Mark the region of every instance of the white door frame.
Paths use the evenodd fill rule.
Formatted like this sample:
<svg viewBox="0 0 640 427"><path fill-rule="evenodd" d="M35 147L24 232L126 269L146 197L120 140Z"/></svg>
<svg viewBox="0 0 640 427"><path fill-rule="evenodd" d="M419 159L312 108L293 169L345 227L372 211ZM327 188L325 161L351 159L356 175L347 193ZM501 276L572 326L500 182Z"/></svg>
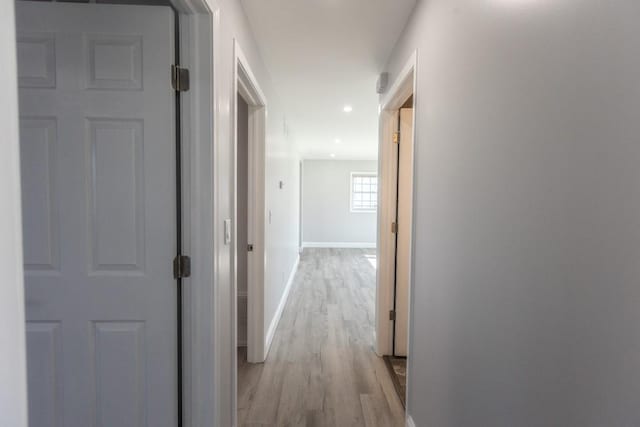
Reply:
<svg viewBox="0 0 640 427"><path fill-rule="evenodd" d="M398 111L410 96L414 94L414 140L412 158L415 165L415 154L418 147L415 121L417 58L417 50L411 56L380 104L379 129L379 195L377 257L378 261L376 299L376 352L380 355L391 355L393 346L392 322L389 318L389 312L393 309L395 264L395 236L391 231L391 223L396 221L396 208L395 204L397 171L397 150L392 141L393 133L397 131L398 121ZM408 334L411 335L411 289L413 285L413 233L414 225L412 220L411 229L410 257L409 264L410 277L409 296L409 317ZM412 188L412 210L415 202L415 192ZM415 169L412 164L412 174L415 182ZM408 354L412 351L409 343Z"/></svg>
<svg viewBox="0 0 640 427"><path fill-rule="evenodd" d="M418 141L416 121L417 102L417 61L418 53L416 49L410 57L380 104L379 127L379 158L378 171L379 175L377 253L378 262L376 296L376 351L378 355L392 355L393 339L392 323L389 319L389 312L393 310L394 302L395 251L395 236L391 231L391 223L396 221L396 187L398 150L392 142L393 134L398 130L398 112L410 95L414 95L413 123L412 178L412 218L415 218L415 163ZM411 315L412 303L412 289L415 283L413 267L415 223L412 219L410 238L409 276L410 280L408 294L409 301L408 310L408 346L407 355L410 360L412 350L411 343L412 319ZM408 394L410 378L409 365L407 363L407 385L406 389ZM410 411L407 405L406 412Z"/></svg>
<svg viewBox="0 0 640 427"><path fill-rule="evenodd" d="M238 196L237 173L237 157L238 147L237 132L238 118L237 93L247 102L249 108L248 121L248 214L248 239L253 245L253 251L248 253L247 268L247 359L249 363L260 363L265 361L267 348L264 321L265 236L265 151L267 100L238 41L234 39L234 93L232 97L233 109L233 149L232 234L232 318L232 334L233 350L237 349L237 259L238 250L248 250L237 243L237 200ZM233 384L232 389L233 426L237 424L237 357L232 357Z"/></svg>
<svg viewBox="0 0 640 427"><path fill-rule="evenodd" d="M220 20L220 11L218 0L170 0L179 14L181 66L190 69L190 90L182 95L182 164L183 252L192 258L191 276L183 281L183 427L220 426L222 393L220 389L221 367L215 363L218 358L213 349L218 349L221 338L216 326L220 324L216 307L219 301L216 284L220 268L217 258L214 229L217 201L220 193L214 160L218 158L216 150L219 145L218 126L218 112L215 102L218 91L217 85Z"/></svg>

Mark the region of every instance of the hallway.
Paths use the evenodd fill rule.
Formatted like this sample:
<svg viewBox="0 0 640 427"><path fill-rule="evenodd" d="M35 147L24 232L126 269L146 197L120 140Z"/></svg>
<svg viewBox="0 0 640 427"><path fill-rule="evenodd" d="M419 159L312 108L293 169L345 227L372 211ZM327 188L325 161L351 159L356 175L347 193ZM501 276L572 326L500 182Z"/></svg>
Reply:
<svg viewBox="0 0 640 427"><path fill-rule="evenodd" d="M264 364L250 365L245 362L244 348L239 351L238 394L238 420L240 426L370 426L391 427L404 425L404 412L382 360L373 352L375 315L375 250L361 249L304 249L291 293L274 339L270 353Z"/></svg>

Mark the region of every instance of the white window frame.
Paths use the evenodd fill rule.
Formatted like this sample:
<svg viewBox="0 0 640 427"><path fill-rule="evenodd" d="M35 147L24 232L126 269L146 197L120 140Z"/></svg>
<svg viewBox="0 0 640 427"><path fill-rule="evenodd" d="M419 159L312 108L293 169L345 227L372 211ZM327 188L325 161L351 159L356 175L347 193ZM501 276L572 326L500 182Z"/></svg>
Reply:
<svg viewBox="0 0 640 427"><path fill-rule="evenodd" d="M349 190L350 206L350 213L377 213L377 207L374 209L354 209L353 203L354 201L354 177L359 177L363 176L374 177L376 178L376 185L378 185L378 176L377 172L350 172L350 186ZM376 191L376 207L378 204L378 191Z"/></svg>

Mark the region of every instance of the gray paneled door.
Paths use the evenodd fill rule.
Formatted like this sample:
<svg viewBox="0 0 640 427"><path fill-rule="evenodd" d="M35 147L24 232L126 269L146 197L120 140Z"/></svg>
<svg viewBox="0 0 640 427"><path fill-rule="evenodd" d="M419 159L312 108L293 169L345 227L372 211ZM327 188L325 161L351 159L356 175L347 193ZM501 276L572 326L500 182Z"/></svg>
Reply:
<svg viewBox="0 0 640 427"><path fill-rule="evenodd" d="M172 272L172 260L176 252L176 227L174 95L170 83L170 67L174 53L173 13L168 7L152 7L58 3L18 2L17 7L19 77L28 358L30 426L173 427L177 424L176 331L176 286Z"/></svg>

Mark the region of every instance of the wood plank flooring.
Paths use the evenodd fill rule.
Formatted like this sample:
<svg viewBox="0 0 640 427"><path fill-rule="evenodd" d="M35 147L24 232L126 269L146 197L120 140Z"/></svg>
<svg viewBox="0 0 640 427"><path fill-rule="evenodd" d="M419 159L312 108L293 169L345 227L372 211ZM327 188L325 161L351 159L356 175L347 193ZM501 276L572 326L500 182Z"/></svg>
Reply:
<svg viewBox="0 0 640 427"><path fill-rule="evenodd" d="M264 364L246 364L246 349L238 349L238 426L250 427L255 426L397 427L404 426L404 411L394 389L383 360L374 353L375 295L375 270L367 257L375 259L375 250L347 249L304 249L294 283L267 360Z"/></svg>

